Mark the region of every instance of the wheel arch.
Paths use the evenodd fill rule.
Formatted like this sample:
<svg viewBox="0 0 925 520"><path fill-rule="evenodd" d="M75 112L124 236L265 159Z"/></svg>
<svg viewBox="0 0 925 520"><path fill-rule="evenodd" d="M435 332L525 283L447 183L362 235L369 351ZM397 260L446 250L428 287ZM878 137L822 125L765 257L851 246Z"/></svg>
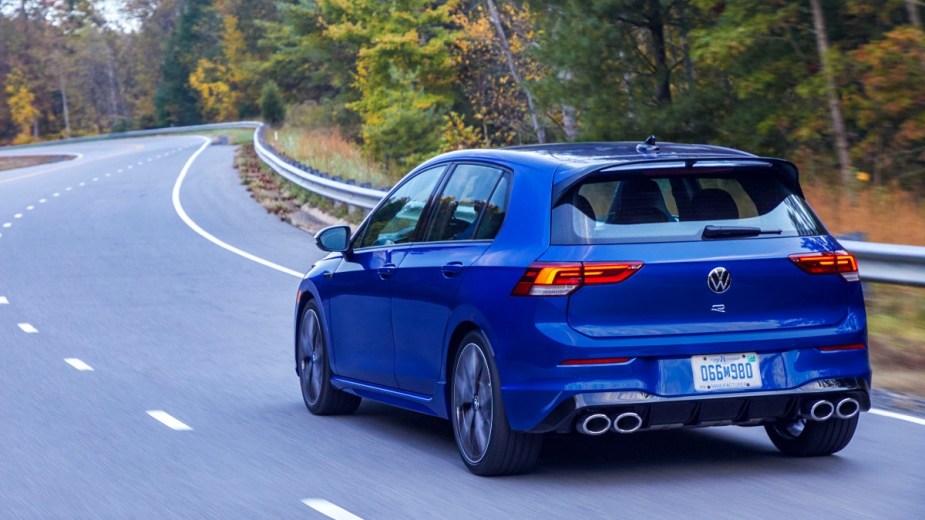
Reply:
<svg viewBox="0 0 925 520"><path fill-rule="evenodd" d="M301 318L305 309L311 302L315 302L319 313L319 324L322 329L322 334L327 334L323 317L320 314L324 312L321 308L320 299L313 289L315 288L303 284L299 289L297 296L297 303L294 317L293 354L293 358L297 375L301 376L299 358L298 360L299 338L301 323Z"/></svg>

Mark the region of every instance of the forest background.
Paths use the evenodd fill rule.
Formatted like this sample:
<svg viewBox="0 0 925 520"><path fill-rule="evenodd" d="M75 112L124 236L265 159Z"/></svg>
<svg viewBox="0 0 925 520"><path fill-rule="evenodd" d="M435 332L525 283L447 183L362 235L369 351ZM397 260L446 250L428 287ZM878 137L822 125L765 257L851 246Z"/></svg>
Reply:
<svg viewBox="0 0 925 520"><path fill-rule="evenodd" d="M387 187L420 160L444 150L570 140L641 140L651 133L664 140L720 144L797 161L810 185L821 185L838 209L843 198L877 213L877 193L890 192L916 212L925 190L925 4L918 0L389 0L0 0L0 145L126 130L247 119L262 115L277 125L283 121L279 100L289 112L284 134L294 156L307 153L294 141L308 140L359 158L339 173ZM889 241L925 244L925 231L904 227L910 238L888 236Z"/></svg>

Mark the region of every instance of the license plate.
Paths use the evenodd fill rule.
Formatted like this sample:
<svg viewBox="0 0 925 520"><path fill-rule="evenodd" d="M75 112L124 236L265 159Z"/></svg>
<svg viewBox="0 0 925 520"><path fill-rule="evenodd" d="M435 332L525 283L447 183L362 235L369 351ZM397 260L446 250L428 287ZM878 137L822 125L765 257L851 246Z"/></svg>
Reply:
<svg viewBox="0 0 925 520"><path fill-rule="evenodd" d="M758 357L756 353L736 353L732 354L699 355L691 357L691 364L693 373L694 389L699 392L741 389L754 389L762 386Z"/></svg>

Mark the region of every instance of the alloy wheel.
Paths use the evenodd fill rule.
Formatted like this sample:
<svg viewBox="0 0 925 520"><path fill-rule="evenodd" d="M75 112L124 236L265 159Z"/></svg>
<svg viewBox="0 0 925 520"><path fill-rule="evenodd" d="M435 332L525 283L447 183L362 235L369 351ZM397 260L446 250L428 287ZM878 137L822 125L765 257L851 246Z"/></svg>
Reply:
<svg viewBox="0 0 925 520"><path fill-rule="evenodd" d="M474 343L466 344L458 357L453 380L453 401L455 417L454 425L461 450L470 463L477 463L484 457L488 447L493 425L494 409L491 375L487 361L481 348Z"/></svg>

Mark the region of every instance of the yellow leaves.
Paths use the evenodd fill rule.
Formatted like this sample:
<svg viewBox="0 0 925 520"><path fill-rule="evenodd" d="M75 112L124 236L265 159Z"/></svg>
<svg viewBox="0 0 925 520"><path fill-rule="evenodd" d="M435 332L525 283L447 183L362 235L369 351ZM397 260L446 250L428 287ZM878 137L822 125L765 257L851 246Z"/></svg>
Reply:
<svg viewBox="0 0 925 520"><path fill-rule="evenodd" d="M39 111L34 107L35 96L29 88L26 78L21 69L13 68L7 77L5 92L13 123L21 129L13 144L22 144L32 141L31 129L36 119L39 115Z"/></svg>
<svg viewBox="0 0 925 520"><path fill-rule="evenodd" d="M235 119L238 111L239 95L233 91L228 82L229 74L229 68L220 64L213 63L205 59L200 59L195 70L189 76L190 85L199 93L202 111L208 118L223 121Z"/></svg>

